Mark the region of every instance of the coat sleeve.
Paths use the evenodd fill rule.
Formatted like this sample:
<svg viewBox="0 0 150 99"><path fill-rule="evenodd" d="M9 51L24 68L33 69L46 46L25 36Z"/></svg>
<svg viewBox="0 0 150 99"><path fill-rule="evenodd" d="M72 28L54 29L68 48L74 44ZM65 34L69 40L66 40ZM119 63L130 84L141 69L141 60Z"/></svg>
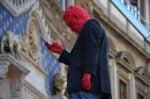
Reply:
<svg viewBox="0 0 150 99"><path fill-rule="evenodd" d="M90 22L89 22L87 26L85 26L84 31L84 41L83 56L83 73L90 73L94 75L95 75L97 67L99 54L100 48L100 44L103 38L103 32L105 32L101 30L103 29L101 26L97 21L92 22L94 21Z"/></svg>
<svg viewBox="0 0 150 99"><path fill-rule="evenodd" d="M68 51L64 50L61 54L58 60L58 61L63 63L67 65L69 65L69 63L70 53Z"/></svg>

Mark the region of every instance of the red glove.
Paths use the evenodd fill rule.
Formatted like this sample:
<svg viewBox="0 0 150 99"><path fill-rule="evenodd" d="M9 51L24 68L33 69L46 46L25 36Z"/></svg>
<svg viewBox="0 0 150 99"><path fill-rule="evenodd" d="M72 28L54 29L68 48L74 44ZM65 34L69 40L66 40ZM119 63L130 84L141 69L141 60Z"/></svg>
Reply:
<svg viewBox="0 0 150 99"><path fill-rule="evenodd" d="M91 80L91 74L89 73L84 73L82 79L82 85L83 89L87 90L85 91L90 91L91 89L91 83L90 78Z"/></svg>
<svg viewBox="0 0 150 99"><path fill-rule="evenodd" d="M48 44L47 41L45 44L48 49L52 52L60 54L62 53L64 49L56 42L52 42L52 44Z"/></svg>

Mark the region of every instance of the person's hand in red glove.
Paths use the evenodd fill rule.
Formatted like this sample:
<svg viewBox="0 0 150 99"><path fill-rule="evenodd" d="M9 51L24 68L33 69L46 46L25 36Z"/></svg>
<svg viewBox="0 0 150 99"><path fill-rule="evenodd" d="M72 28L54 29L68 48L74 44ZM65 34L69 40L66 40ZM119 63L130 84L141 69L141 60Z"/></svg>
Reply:
<svg viewBox="0 0 150 99"><path fill-rule="evenodd" d="M45 44L48 49L52 52L59 54L61 54L62 53L64 49L56 42L51 42L53 43L49 44L46 42Z"/></svg>
<svg viewBox="0 0 150 99"><path fill-rule="evenodd" d="M89 73L84 73L82 79L81 83L82 81L82 86L84 90L89 91L91 90L91 83L90 78L91 80L91 74Z"/></svg>

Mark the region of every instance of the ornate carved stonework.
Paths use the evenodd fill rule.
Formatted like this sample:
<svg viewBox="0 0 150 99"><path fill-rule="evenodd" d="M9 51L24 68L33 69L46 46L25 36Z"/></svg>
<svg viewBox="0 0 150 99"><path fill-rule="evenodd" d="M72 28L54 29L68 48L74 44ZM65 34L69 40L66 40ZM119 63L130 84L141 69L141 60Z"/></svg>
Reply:
<svg viewBox="0 0 150 99"><path fill-rule="evenodd" d="M21 49L22 45L21 46L21 41L18 35L16 35L12 32L11 31L7 31L4 35L1 42L1 52L4 53L11 53L14 57L18 57L19 55L19 53Z"/></svg>
<svg viewBox="0 0 150 99"><path fill-rule="evenodd" d="M120 51L122 52L118 52L116 56L116 58L117 62L123 64L123 66L124 66L128 69L132 71L135 70L136 67L134 58L133 57L129 52L125 51Z"/></svg>
<svg viewBox="0 0 150 99"><path fill-rule="evenodd" d="M136 77L136 81L135 86L136 84L136 91L139 92L143 93L143 94L145 98L144 99L149 99L148 96L149 98L148 94L149 96L148 92L149 94L149 85L150 87L148 79L143 78L143 76L141 76L141 75L137 73L135 76ZM147 97L148 98L146 98L146 97Z"/></svg>
<svg viewBox="0 0 150 99"><path fill-rule="evenodd" d="M64 91L66 90L65 87L66 89L65 85L66 81L66 77L62 74L60 73L56 73L54 77L54 86L56 94L62 93L60 94L65 94Z"/></svg>
<svg viewBox="0 0 150 99"><path fill-rule="evenodd" d="M39 43L40 39L39 32L38 33L39 27L37 25L35 15L34 13L31 13L31 16L28 22L27 27L27 32L25 37L24 37L17 35L11 31L9 31L5 32L0 45L0 52L3 53L9 53L13 56L19 59L21 58L20 53L20 52L24 52L27 55L31 56L31 57L34 61L39 62L40 56L41 56L40 53L40 41Z"/></svg>
<svg viewBox="0 0 150 99"><path fill-rule="evenodd" d="M0 0L0 3L4 5L2 6L5 6L8 11L15 17L19 16L20 15L30 9L35 2L37 2L37 0Z"/></svg>
<svg viewBox="0 0 150 99"><path fill-rule="evenodd" d="M29 51L29 55L35 60L38 60L36 59L40 58L40 49L39 51L40 47L39 38L38 26L35 24L37 24L35 18L33 17L32 16L29 20L27 30L26 38L28 42L29 47L28 45L29 49L27 50Z"/></svg>
<svg viewBox="0 0 150 99"><path fill-rule="evenodd" d="M0 90L0 97L2 97L2 99L23 99L22 92L23 85L24 83L25 77L29 72L29 70L24 67L24 65L17 60L15 58L8 54L0 54L0 88L4 90Z"/></svg>

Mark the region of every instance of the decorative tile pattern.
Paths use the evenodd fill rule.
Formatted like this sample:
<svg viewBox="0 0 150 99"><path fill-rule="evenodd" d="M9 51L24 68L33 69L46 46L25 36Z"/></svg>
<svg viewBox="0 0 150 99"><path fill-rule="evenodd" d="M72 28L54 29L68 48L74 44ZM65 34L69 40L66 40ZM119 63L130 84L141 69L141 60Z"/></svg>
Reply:
<svg viewBox="0 0 150 99"><path fill-rule="evenodd" d="M40 42L41 44L41 51L42 55L41 53L42 57L42 63L43 67L46 71L48 74L48 76L46 78L46 90L49 95L53 94L54 90L53 85L53 78L56 72L57 73L60 69L60 64L54 57L51 53L52 52L49 52L45 45L45 42L42 38Z"/></svg>
<svg viewBox="0 0 150 99"><path fill-rule="evenodd" d="M3 36L6 30L7 31L12 31L16 34L19 35L24 36L26 35L27 23L30 16L29 17L29 12L27 12L17 17L13 17L0 3L0 41L1 41ZM46 90L49 95L53 94L54 89L53 88L53 78L54 74L60 70L60 64L55 58L47 49L45 45L45 42L41 39L40 38L41 49L40 47L41 55L42 65L44 69L47 73L48 74L46 78L45 79L46 85L45 83ZM40 32L41 32L40 28L39 31Z"/></svg>
<svg viewBox="0 0 150 99"><path fill-rule="evenodd" d="M29 13L28 12L21 15L15 18L1 5L0 6L0 42L2 38L2 37L6 30L7 31L12 31L16 34L23 35L21 36L25 35L27 22L29 18Z"/></svg>

